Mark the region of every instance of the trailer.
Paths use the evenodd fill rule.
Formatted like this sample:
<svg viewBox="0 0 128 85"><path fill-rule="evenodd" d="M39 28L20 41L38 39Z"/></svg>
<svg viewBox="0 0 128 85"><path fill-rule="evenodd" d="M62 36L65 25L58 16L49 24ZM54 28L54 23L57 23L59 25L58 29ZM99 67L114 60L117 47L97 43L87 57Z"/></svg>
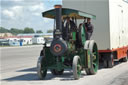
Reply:
<svg viewBox="0 0 128 85"><path fill-rule="evenodd" d="M97 42L100 56L100 60L104 62L104 66L110 68L114 66L114 61L117 60L125 61L125 62L127 61L128 53L128 1L124 0L63 0L63 2L62 3L64 8L72 8L83 11L88 11L88 12L93 14L97 16L96 21L92 20L92 22L94 26L94 30L92 38L93 39ZM80 20L78 24L82 22Z"/></svg>

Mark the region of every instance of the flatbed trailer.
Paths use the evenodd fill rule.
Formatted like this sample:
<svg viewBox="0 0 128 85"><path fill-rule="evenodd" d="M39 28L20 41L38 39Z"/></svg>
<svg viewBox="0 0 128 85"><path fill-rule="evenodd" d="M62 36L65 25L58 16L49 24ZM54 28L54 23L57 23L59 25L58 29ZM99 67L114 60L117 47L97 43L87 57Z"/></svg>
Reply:
<svg viewBox="0 0 128 85"><path fill-rule="evenodd" d="M62 5L63 3L63 7L74 8L78 10L87 11L90 13L95 14L97 18L96 19L94 22L92 19L92 22L94 26L94 32L92 38L93 39L97 42L100 56L100 60L104 62L104 66L107 67L113 67L114 65L114 61L127 61L128 53L128 2L124 0L63 0ZM82 22L81 20L78 24Z"/></svg>

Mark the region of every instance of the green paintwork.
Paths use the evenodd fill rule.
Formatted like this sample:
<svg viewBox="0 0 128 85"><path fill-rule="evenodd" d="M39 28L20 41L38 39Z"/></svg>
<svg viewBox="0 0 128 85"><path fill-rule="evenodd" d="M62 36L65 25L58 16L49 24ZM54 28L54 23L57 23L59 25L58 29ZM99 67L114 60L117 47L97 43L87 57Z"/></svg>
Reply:
<svg viewBox="0 0 128 85"><path fill-rule="evenodd" d="M93 59L94 71L97 72L99 64L99 59L98 50L96 44L94 44L93 50L94 48L93 56L94 54Z"/></svg>
<svg viewBox="0 0 128 85"><path fill-rule="evenodd" d="M70 53L75 50L75 44L71 41L72 42L67 42L68 44L68 50L69 48L68 53Z"/></svg>
<svg viewBox="0 0 128 85"><path fill-rule="evenodd" d="M96 19L96 16L92 14L84 12L77 10L66 8L62 8L62 14L63 18L68 17L66 16L70 17L74 17L78 19L84 19L84 17L91 18L92 19ZM55 17L55 9L51 9L53 10L49 10L42 13L42 16L48 18L54 19Z"/></svg>
<svg viewBox="0 0 128 85"><path fill-rule="evenodd" d="M85 29L85 24L82 24L84 25L80 27L82 27L81 30L82 43L82 45L84 45L86 40L86 36Z"/></svg>
<svg viewBox="0 0 128 85"><path fill-rule="evenodd" d="M91 68L91 64L90 55L90 50L87 50L87 58L88 64L88 68Z"/></svg>
<svg viewBox="0 0 128 85"><path fill-rule="evenodd" d="M79 61L78 60L77 67L77 74L80 78L81 72L81 65Z"/></svg>
<svg viewBox="0 0 128 85"><path fill-rule="evenodd" d="M74 40L76 40L76 32L72 32L73 41Z"/></svg>

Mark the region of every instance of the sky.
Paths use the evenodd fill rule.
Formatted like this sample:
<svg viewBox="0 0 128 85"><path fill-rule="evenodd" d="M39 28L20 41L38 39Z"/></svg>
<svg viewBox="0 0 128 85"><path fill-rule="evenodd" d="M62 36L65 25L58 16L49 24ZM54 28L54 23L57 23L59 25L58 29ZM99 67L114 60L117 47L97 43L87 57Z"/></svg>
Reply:
<svg viewBox="0 0 128 85"><path fill-rule="evenodd" d="M54 5L57 4L62 4L62 0L0 0L0 26L4 27L8 29L14 28L23 29L26 27L30 27L34 29L35 31L37 30L41 30L45 33L46 33L48 29L53 29L53 20L51 19L43 18L41 14L43 12L50 9L54 8Z"/></svg>
<svg viewBox="0 0 128 85"><path fill-rule="evenodd" d="M57 4L62 4L62 0L0 0L0 26L4 27L8 29L14 28L23 29L26 27L30 27L34 29L35 31L38 30L42 30L45 34L48 29L53 29L53 20L45 18L42 17L41 13L47 10L54 8L54 5ZM128 1L128 0L124 0L124 1Z"/></svg>

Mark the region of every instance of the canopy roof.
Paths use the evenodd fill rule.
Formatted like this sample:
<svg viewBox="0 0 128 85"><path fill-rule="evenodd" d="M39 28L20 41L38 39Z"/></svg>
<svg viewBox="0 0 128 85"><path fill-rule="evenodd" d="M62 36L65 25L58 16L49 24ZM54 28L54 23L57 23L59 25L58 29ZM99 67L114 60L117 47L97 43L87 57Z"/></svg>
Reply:
<svg viewBox="0 0 128 85"><path fill-rule="evenodd" d="M62 8L62 14L63 18L70 17L75 17L77 19L84 19L84 17L94 19L96 19L96 16L92 14L84 12L77 10L66 8ZM42 13L42 16L48 18L54 19L55 17L55 9L51 9L53 10L49 10Z"/></svg>

